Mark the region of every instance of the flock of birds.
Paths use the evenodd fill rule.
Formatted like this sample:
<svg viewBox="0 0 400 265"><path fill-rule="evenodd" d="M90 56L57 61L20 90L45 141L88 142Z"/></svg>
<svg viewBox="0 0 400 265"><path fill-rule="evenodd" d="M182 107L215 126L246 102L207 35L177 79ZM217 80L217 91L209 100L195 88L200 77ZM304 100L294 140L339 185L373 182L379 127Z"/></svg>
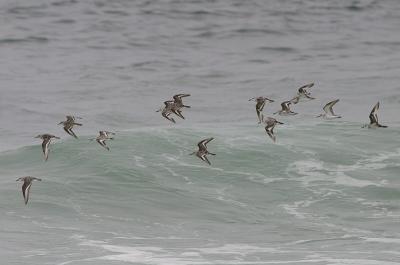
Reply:
<svg viewBox="0 0 400 265"><path fill-rule="evenodd" d="M66 133L72 136L77 139L79 139L73 130L72 130L74 126L82 126L82 124L76 122L76 119L81 119L83 118L67 115L65 121L60 122L59 125L63 125L63 128ZM19 181L23 181L22 189L23 199L24 197L25 206L28 202L30 189L33 181L41 181L41 179L39 178L28 176L24 176L26 177L21 177L16 180ZM51 134L42 134L37 136L34 138L38 138L42 139L42 150L44 157L45 161L47 161L49 156L49 146L52 139L59 139L61 138ZM114 138L110 136L116 134L108 131L99 131L99 136L88 140L95 140L102 146L106 149L110 150L108 146L106 145L105 141Z"/></svg>
<svg viewBox="0 0 400 265"><path fill-rule="evenodd" d="M275 126L283 123L272 117L264 118L263 110L267 102L271 103L275 101L265 97L261 96L248 99L257 103L255 107L259 125L264 122L267 135L275 142L276 138L274 131ZM183 109L191 107L183 104L183 98L191 96L189 94L178 94L173 96L173 100L168 100L163 103L166 105L155 112L161 112L162 117L176 124L175 120L171 115L173 114L182 119L185 119L182 113ZM314 83L309 83L299 88L296 96L290 100L281 103L281 109L273 114L278 114L284 116L294 115L299 114L290 110L290 106L304 100L314 100L308 89L314 86ZM207 144L215 138L210 137L197 143L198 150L190 154L196 156L210 165L212 165L206 155L217 155L207 150ZM68 115L65 120L59 123L63 128L66 133L75 138L78 138L73 130L74 126L83 126L75 120L83 118ZM28 176L18 178L17 181L23 181L22 190L25 206L28 202L30 189L33 181L41 181L41 179L35 177ZM42 139L42 149L45 161L47 161L49 156L49 146L52 139L59 139L61 138L50 134L42 134L35 137ZM369 116L370 123L363 126L369 128L385 128L388 126L382 125L378 122L377 112L379 109L379 102L375 104ZM326 119L335 119L342 117L335 114L333 110L333 106L340 101L337 99L327 103L323 108L324 113L317 116ZM106 144L106 140L112 140L115 133L107 131L99 131L99 136L88 140L95 140L103 147L109 151L110 149Z"/></svg>
<svg viewBox="0 0 400 265"><path fill-rule="evenodd" d="M249 101L256 100L256 110L257 116L259 120L260 125L263 121L265 124L265 130L269 137L275 142L276 138L273 130L277 124L284 124L273 117L268 117L264 119L262 112L267 101L268 102L275 102L267 97L257 97L249 99ZM296 104L304 100L313 100L315 99L307 89L308 89L314 86L314 83L310 83L305 85L304 85L299 88L296 96L290 100L281 103L281 108L282 109L272 114L277 114L286 116L299 114L290 109L290 104ZM339 102L339 98L329 102L323 107L323 113L315 117L319 118L320 117L328 120L341 118L341 115L336 115L333 109L334 105ZM379 102L377 102L370 113L369 117L370 123L363 126L363 128L386 128L387 126L379 124L378 119L377 112L379 108Z"/></svg>

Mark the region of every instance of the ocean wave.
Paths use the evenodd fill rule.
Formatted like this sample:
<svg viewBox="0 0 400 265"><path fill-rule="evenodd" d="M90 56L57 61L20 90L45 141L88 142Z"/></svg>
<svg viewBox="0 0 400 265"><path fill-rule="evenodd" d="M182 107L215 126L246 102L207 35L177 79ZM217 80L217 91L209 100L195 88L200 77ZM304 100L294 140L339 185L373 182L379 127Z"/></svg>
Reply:
<svg viewBox="0 0 400 265"><path fill-rule="evenodd" d="M157 127L141 128L117 132L114 140L108 142L109 152L85 135L76 140L66 137L51 144L49 160L44 163L40 143L0 153L1 183L0 191L7 199L0 202L0 207L13 208L15 213L6 215L8 221L28 216L35 230L67 233L82 233L90 237L99 233L103 226L105 233L111 233L120 239L125 238L160 236L173 236L212 238L216 230L231 239L237 236L228 232L245 229L255 237L264 229L281 229L292 222L301 227L313 227L317 232L310 233L348 233L360 236L373 235L367 226L354 228L351 218L343 219L339 216L352 216L355 206L362 212L354 215L368 216L368 220L391 220L398 217L398 209L393 206L399 195L397 190L388 186L395 181L396 170L387 176L388 166L396 166L399 154L398 147L383 151L378 138L375 150L363 149L363 141L356 142L359 148L349 147L347 134L326 135L325 131L336 132L334 125L316 126L317 136L310 139L305 136L310 132L309 128L298 126L286 126L277 131L280 143L275 145L265 134L262 127L255 125L238 126L233 129L206 124L195 128L177 128ZM95 263L101 261L115 261L150 264L164 260L162 264L215 263L216 258L221 259L221 264L252 264L251 256L267 255L268 250L253 251L240 246L231 246L211 248L204 247L185 249L185 254L173 251L164 246L159 249L148 249L135 246L130 243L114 243L105 241L100 243L83 243L91 254L64 260L59 264ZM42 182L33 183L28 208L24 205L19 183L15 182L16 177L28 174L43 178ZM209 150L218 154L210 158L212 167L189 153L196 150L198 140L210 136L216 138L209 145ZM236 261L228 255L248 256L249 260ZM333 142L325 140L333 136L336 150L326 148ZM95 248L111 252L97 256ZM148 239L149 247L154 247L157 243ZM335 153L348 153L332 158ZM291 249L277 249L291 253ZM381 203L373 205L368 203L376 201ZM196 240L191 240L189 246L195 244ZM306 263L311 261L301 256ZM319 259L324 262L330 259Z"/></svg>
<svg viewBox="0 0 400 265"><path fill-rule="evenodd" d="M23 43L40 43L38 44L46 43L50 41L47 37L35 36L27 36L29 37L15 38L4 38L0 39L0 45Z"/></svg>

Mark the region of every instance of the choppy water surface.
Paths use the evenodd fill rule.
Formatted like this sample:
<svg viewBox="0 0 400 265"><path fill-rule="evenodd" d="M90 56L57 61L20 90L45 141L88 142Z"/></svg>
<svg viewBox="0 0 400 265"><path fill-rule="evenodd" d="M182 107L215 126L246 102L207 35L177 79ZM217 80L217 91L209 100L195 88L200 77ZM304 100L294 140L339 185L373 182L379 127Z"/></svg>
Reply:
<svg viewBox="0 0 400 265"><path fill-rule="evenodd" d="M332 265L340 264L385 265L400 264L400 179L399 114L400 6L397 1L136 1L3 1L0 10L0 50L2 61L0 65L0 134L2 138L0 145L0 256L4 264L209 264L303 264ZM264 112L269 115L279 109L279 102L290 99L301 84L316 82L312 92L317 100L297 104L292 109L300 114L294 117L279 117L285 124L276 128L277 144L273 143L258 124L253 104L248 98L263 95L275 99L275 103L266 106ZM185 102L193 108L184 111L185 118L174 125L155 112L164 100L179 92L191 93ZM58 125L67 113L83 117L84 126L77 128L78 140L68 137ZM215 138L208 148L218 155L210 157L211 167L190 154L199 140L211 136ZM360 129L376 101L381 101L380 120L390 128L379 130ZM52 145L49 161L43 163L40 142L32 136L47 132L63 137ZM33 182L29 206L24 206L17 177L27 174L42 178L42 182ZM344 118L327 122L315 118L325 103L340 97L335 111ZM117 131L116 139L109 142L111 153L89 140L101 129Z"/></svg>

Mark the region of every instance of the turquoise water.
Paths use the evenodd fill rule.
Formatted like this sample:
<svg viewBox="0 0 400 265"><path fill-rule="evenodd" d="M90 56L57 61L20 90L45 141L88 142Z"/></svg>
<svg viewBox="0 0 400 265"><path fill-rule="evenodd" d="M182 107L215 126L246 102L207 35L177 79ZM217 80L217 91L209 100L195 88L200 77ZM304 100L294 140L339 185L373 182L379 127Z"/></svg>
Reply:
<svg viewBox="0 0 400 265"><path fill-rule="evenodd" d="M315 122L311 128L300 124L282 126L276 130L278 142L274 145L260 126L254 125L194 128L149 128L119 132L115 140L109 142L110 152L83 137L79 140L67 139L52 145L49 161L44 163L40 154L40 146L36 145L2 153L0 162L3 174L10 177L2 179L1 191L3 199L0 204L3 213L1 237L8 242L3 254L12 264L28 260L34 264L111 264L125 262L136 264L365 264L397 264L398 227L400 191L396 188L400 183L398 178L400 149L385 140L398 134L397 130L362 130L359 125L342 121L332 122ZM211 166L188 154L195 148L197 140L205 136L212 136L216 139L209 144L209 150L216 153ZM18 183L13 183L12 177L27 174L42 177L43 181L33 183L29 205L24 206ZM15 257L14 249L24 248L23 255Z"/></svg>

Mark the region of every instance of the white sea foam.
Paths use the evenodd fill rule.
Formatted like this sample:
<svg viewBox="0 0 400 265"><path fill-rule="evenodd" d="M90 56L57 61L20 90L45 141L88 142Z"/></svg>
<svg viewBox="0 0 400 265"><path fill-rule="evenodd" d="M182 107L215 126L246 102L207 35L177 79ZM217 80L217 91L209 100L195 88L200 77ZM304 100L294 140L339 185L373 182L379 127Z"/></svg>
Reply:
<svg viewBox="0 0 400 265"><path fill-rule="evenodd" d="M382 184L378 182L353 178L345 174L344 172L326 165L322 161L312 160L301 160L293 163L289 168L289 172L293 171L303 177L297 177L296 180L302 181L305 186L314 185L318 185L317 182L321 183L328 182L333 182L338 185L354 187L381 186Z"/></svg>
<svg viewBox="0 0 400 265"><path fill-rule="evenodd" d="M108 244L102 241L86 240L79 245L101 248L112 253L118 253L91 258L91 260L107 260L120 261L132 263L177 265L196 264L273 264L266 262L253 262L237 261L236 259L232 259L231 255L244 256L257 253L278 253L282 252L274 248L269 248L237 244L229 244L217 247L193 248L187 248L183 251L176 252L172 250L156 247L133 247ZM207 255L218 255L218 258L214 260L208 260Z"/></svg>

